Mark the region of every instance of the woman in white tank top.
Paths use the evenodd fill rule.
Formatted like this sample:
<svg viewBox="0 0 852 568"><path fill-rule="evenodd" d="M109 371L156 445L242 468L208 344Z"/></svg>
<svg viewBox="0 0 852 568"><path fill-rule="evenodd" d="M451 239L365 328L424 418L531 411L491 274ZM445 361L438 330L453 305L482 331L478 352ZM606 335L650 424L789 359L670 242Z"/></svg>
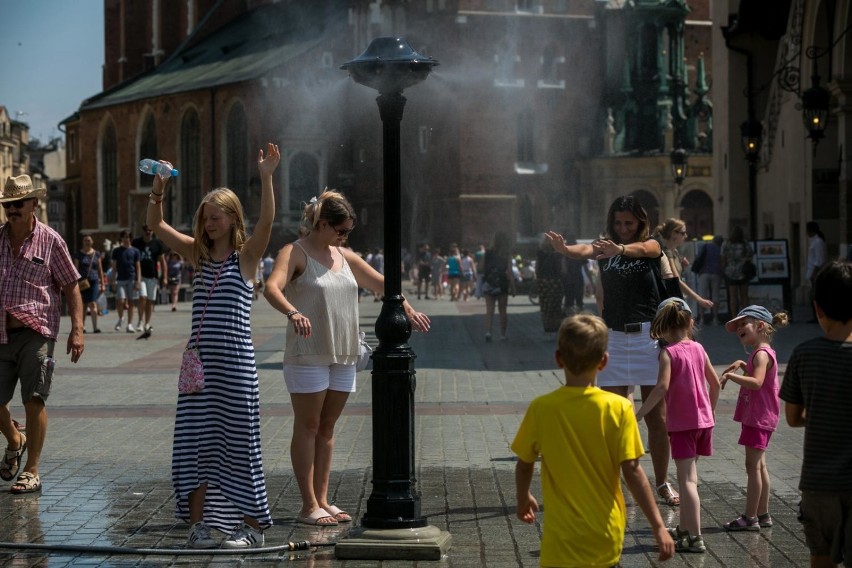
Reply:
<svg viewBox="0 0 852 568"><path fill-rule="evenodd" d="M384 293L384 277L354 252L343 246L356 221L354 210L346 198L338 192L326 190L305 207L301 227L302 238L282 248L277 257L271 274L267 280L264 295L273 307L285 315L291 321L285 333L284 376L294 410L294 423L291 447L291 460L302 498L298 521L309 525L330 526L351 521L351 516L328 501L328 489L334 441L334 427L351 392L355 391L355 364L359 354L358 321L358 287L369 289L381 297ZM403 306L414 330L428 331L430 323L428 316L415 311L406 300Z"/></svg>

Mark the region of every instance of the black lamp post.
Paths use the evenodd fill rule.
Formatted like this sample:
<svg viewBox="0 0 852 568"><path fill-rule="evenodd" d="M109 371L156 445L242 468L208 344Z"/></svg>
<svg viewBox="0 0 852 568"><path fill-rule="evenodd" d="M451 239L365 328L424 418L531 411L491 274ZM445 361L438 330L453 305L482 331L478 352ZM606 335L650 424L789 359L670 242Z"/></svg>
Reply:
<svg viewBox="0 0 852 568"><path fill-rule="evenodd" d="M757 162L759 159L759 155L762 144L762 124L758 121L750 118L741 124L741 141L744 153L749 162Z"/></svg>
<svg viewBox="0 0 852 568"><path fill-rule="evenodd" d="M762 124L754 118L751 111L752 106L750 98L749 103L749 118L741 124L741 141L744 153L748 163L749 212L750 238L754 241L757 237L757 172L759 165L759 157L762 144Z"/></svg>
<svg viewBox="0 0 852 568"><path fill-rule="evenodd" d="M688 159L686 151L681 148L672 150L670 157L670 165L673 179L678 186L682 185L686 177Z"/></svg>
<svg viewBox="0 0 852 568"><path fill-rule="evenodd" d="M814 154L819 141L824 137L824 133L827 123L831 94L820 86L820 78L816 70L812 78L812 86L802 93L801 101L805 128L808 132L808 138L812 139Z"/></svg>
<svg viewBox="0 0 852 568"><path fill-rule="evenodd" d="M403 90L425 79L438 61L415 52L403 38L382 37L374 40L361 55L341 66L356 82L378 90L377 102L383 127L385 294L375 329L380 344L373 353L372 391L373 407L373 487L361 525L370 529L405 529L425 527L428 521L421 515L420 497L414 486L414 396L415 386L414 353L407 342L411 334L411 325L402 307L401 284L401 212L400 125L406 100L402 95Z"/></svg>

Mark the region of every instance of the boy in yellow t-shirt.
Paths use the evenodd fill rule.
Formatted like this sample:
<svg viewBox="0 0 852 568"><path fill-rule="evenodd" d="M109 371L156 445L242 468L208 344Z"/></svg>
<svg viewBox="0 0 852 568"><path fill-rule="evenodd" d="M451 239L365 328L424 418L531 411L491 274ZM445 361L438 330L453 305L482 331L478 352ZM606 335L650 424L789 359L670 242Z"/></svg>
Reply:
<svg viewBox="0 0 852 568"><path fill-rule="evenodd" d="M559 329L556 363L565 374L565 386L532 401L511 447L519 459L516 468L517 517L527 523L534 523L539 506L530 489L536 459L540 454L543 502L548 506L541 545L540 565L556 567L612 567L620 562L626 522L625 501L619 484L622 473L633 496L650 523L659 549L659 560L666 560L674 554L674 544L659 513L647 478L638 460L644 452L631 401L595 387L596 374L607 364L608 331L604 321L595 316L582 314L566 318Z"/></svg>

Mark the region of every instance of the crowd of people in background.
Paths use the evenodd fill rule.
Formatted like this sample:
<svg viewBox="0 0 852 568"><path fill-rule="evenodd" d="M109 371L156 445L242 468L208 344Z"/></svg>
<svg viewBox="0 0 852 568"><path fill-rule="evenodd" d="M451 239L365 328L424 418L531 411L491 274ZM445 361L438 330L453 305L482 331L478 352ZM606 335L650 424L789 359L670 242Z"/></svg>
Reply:
<svg viewBox="0 0 852 568"><path fill-rule="evenodd" d="M179 252L167 248L147 224L142 226L142 234L135 239L129 230L121 231L118 242L114 243L109 239L104 239L100 250L96 248L93 236L83 235L81 248L72 256L75 266L87 283L81 286L81 295L84 305L84 314L91 318L91 333L102 333L99 323L100 318L109 314L111 304L119 317L114 326L114 332L140 333L138 339L150 338L153 331L153 315L158 304L168 304L170 311L178 311L179 302L190 299L194 268ZM258 263L253 298L257 299L272 271L274 251L270 249Z"/></svg>

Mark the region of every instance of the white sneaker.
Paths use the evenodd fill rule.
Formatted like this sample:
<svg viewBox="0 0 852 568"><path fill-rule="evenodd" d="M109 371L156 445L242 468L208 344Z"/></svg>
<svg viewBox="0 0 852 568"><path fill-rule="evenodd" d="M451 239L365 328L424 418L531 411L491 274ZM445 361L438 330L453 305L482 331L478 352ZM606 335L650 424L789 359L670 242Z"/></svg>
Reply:
<svg viewBox="0 0 852 568"><path fill-rule="evenodd" d="M114 328L115 331L120 331L122 327L124 322L123 318L120 318L115 325Z"/></svg>
<svg viewBox="0 0 852 568"><path fill-rule="evenodd" d="M227 548L255 548L262 547L264 543L264 536L262 532L244 523L237 526L228 538L223 542L223 546Z"/></svg>
<svg viewBox="0 0 852 568"><path fill-rule="evenodd" d="M201 549L207 549L215 547L216 543L213 539L210 533L210 530L202 520L192 525L190 529L186 544L186 548Z"/></svg>
<svg viewBox="0 0 852 568"><path fill-rule="evenodd" d="M136 331L132 323L128 323L126 330L127 333L133 333Z"/></svg>

